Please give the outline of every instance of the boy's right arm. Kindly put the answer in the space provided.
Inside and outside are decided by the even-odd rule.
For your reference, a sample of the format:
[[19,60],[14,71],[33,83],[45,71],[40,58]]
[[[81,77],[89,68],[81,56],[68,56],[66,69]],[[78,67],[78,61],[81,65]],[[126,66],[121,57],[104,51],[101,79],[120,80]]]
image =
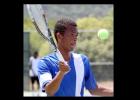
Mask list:
[[46,84],[45,89],[45,90],[49,96],[53,96],[58,89],[64,76],[66,72],[70,71],[70,67],[62,62],[59,62],[59,71],[55,77],[48,83]]

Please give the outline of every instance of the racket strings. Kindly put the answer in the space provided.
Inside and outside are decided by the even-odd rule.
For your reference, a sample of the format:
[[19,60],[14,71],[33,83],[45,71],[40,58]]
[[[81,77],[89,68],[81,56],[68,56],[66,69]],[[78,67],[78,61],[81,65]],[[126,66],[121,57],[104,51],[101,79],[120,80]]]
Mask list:
[[33,22],[35,27],[41,36],[45,39],[50,40],[45,36],[44,35],[38,27],[39,26],[35,23],[37,22]]
[[49,30],[48,25],[46,17],[42,8],[40,5],[35,5],[37,6],[32,5],[27,7],[29,8],[28,9],[30,13],[30,15],[33,20],[32,21],[39,34],[45,39],[48,40],[49,44],[51,44],[52,49],[55,51],[57,51],[57,47],[53,39],[50,29]]

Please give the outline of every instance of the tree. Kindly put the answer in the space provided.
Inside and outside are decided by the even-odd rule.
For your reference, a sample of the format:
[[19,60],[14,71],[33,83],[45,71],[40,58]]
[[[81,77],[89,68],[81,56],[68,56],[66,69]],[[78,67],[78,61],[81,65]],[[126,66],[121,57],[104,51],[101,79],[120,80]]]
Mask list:
[[[88,17],[82,18],[77,20],[78,28],[78,29],[89,30],[95,30],[95,32],[85,32],[87,33],[83,32],[79,33],[77,47],[77,52],[86,54],[90,59],[92,61],[113,61],[113,16],[110,10],[110,13],[106,16],[102,18]],[[97,36],[97,31],[101,28],[105,28],[109,30],[110,31],[110,35],[108,40],[104,41],[99,40]]]
[[44,56],[52,52],[52,51],[48,42],[47,41],[43,43],[42,44],[40,47],[39,52],[40,56]]

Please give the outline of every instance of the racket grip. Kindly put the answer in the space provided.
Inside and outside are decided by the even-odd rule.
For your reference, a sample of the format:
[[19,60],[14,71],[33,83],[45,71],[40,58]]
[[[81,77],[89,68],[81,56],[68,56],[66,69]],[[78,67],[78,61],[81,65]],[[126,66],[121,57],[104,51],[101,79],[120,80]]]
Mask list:
[[56,54],[59,60],[60,61],[64,62],[67,66],[68,64],[64,59],[60,51],[59,52],[58,48]]

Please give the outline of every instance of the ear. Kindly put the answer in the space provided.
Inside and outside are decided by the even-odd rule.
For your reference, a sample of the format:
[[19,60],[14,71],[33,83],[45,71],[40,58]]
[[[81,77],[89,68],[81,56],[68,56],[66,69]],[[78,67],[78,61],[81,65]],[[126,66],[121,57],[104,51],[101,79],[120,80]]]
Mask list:
[[58,41],[62,40],[63,37],[59,32],[55,35],[57,35],[57,39]]

